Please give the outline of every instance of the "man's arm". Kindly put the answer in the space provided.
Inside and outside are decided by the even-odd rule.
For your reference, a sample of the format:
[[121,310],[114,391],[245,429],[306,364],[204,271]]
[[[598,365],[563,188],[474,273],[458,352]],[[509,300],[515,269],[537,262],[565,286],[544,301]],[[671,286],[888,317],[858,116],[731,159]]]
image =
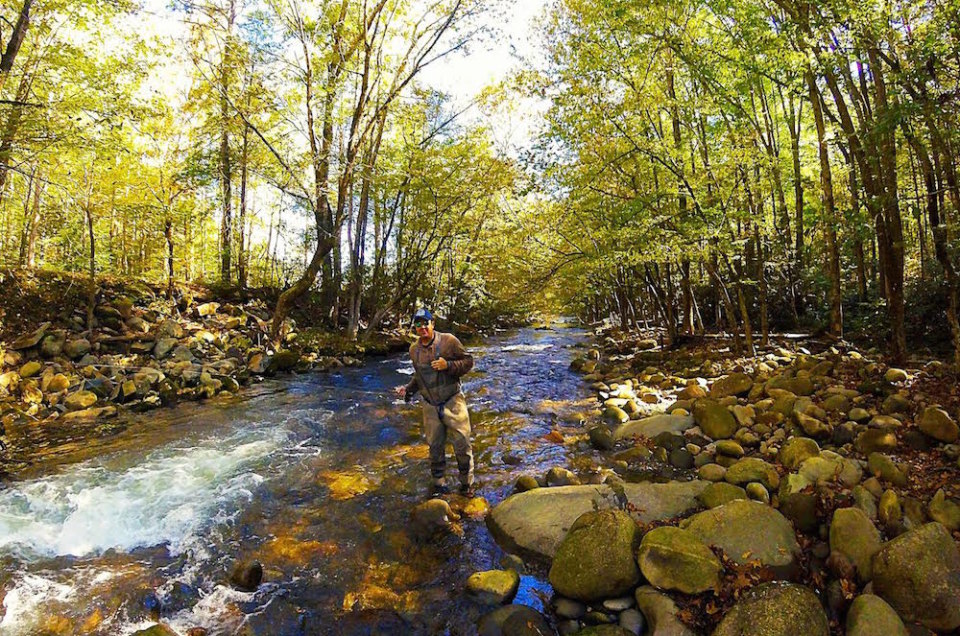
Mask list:
[[472,355],[466,351],[461,342],[454,335],[450,335],[446,338],[445,345],[445,355],[440,356],[448,362],[447,372],[456,377],[460,377],[468,373],[474,367],[474,361]]

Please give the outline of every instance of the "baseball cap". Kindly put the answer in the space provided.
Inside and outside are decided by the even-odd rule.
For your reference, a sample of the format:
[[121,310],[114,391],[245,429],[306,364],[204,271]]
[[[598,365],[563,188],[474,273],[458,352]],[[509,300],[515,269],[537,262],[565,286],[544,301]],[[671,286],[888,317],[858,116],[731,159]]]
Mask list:
[[421,320],[429,321],[433,320],[433,315],[428,309],[424,308],[420,308],[414,313],[412,320],[414,322]]

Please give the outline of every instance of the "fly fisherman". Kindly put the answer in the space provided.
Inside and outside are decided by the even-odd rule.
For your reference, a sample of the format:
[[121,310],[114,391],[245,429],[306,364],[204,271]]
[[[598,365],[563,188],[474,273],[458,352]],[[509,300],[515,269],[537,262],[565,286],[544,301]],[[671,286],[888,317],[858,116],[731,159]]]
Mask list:
[[395,387],[395,393],[408,403],[419,390],[423,399],[423,414],[424,430],[430,451],[430,467],[432,479],[432,496],[448,493],[445,483],[446,456],[445,447],[448,435],[453,446],[459,470],[460,493],[469,497],[474,496],[474,463],[470,439],[471,429],[468,409],[459,379],[473,368],[473,359],[454,335],[435,331],[433,315],[427,309],[421,308],[413,315],[413,325],[419,338],[410,348],[410,355],[414,368],[414,376],[408,385]]

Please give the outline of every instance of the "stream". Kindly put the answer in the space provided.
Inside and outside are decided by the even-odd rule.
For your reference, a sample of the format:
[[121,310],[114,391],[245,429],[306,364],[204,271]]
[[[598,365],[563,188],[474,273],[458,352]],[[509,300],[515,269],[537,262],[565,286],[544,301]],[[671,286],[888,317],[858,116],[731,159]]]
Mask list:
[[[183,405],[139,416],[107,439],[70,440],[68,452],[50,454],[51,459],[0,488],[0,634],[129,634],[161,621],[183,636],[192,627],[204,627],[210,635],[378,634],[474,634],[478,617],[490,610],[464,595],[465,579],[477,570],[498,569],[504,555],[481,520],[463,519],[461,532],[422,542],[408,532],[410,509],[427,498],[429,483],[427,448],[421,437],[420,406],[395,400],[389,389],[410,379],[412,368],[405,354],[369,360],[365,367],[272,380],[248,388],[239,396]],[[479,493],[493,506],[511,493],[517,476],[572,464],[570,447],[543,439],[556,426],[575,426],[594,398],[568,364],[589,338],[582,330],[559,324],[551,328],[508,331],[467,347],[477,361],[464,386],[472,416]],[[232,566],[255,559],[264,565],[263,585],[254,593],[238,592],[227,583]],[[517,601],[541,609],[551,593],[542,570],[523,575]],[[456,485],[456,466],[448,450],[448,482]]]

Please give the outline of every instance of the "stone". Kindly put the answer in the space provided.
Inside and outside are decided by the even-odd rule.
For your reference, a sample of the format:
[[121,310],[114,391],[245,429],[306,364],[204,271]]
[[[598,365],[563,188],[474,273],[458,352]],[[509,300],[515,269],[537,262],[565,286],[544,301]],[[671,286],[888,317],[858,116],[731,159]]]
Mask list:
[[589,602],[629,593],[640,580],[640,573],[636,562],[633,557],[640,542],[639,527],[629,515],[619,510],[603,510],[595,512],[588,512],[578,517],[558,547],[548,575],[550,585],[561,595],[578,600]]
[[543,616],[532,608],[522,605],[508,605],[496,609],[482,617],[478,623],[478,630],[479,636],[538,636],[551,635],[553,632]]
[[553,487],[573,485],[578,485],[582,482],[573,472],[561,467],[553,467],[547,471],[545,478],[545,482],[548,487]]
[[779,495],[780,512],[793,523],[797,529],[808,534],[816,531],[819,525],[817,495],[813,493],[797,492],[786,495]]
[[907,486],[907,477],[888,456],[877,452],[873,452],[868,457],[868,468],[871,474],[891,483],[899,487]]
[[644,578],[655,587],[662,590],[673,590],[689,594],[695,594],[717,588],[719,584],[722,565],[714,553],[691,533],[676,527],[664,526],[648,531],[641,542],[637,555],[637,561]]
[[58,393],[67,390],[70,385],[69,379],[63,374],[58,373],[50,377],[49,381],[47,382],[46,391],[50,393]]
[[899,382],[905,382],[908,378],[908,374],[904,370],[896,368],[891,368],[886,371],[884,375],[884,379],[888,382],[894,383]]
[[42,363],[35,361],[29,361],[23,365],[19,370],[19,374],[21,378],[25,379],[33,377],[39,374],[43,367]]
[[940,488],[929,503],[928,510],[931,519],[944,525],[949,531],[954,532],[960,530],[960,505],[953,501],[946,498],[944,490]]
[[472,574],[468,579],[466,585],[467,592],[481,603],[490,604],[500,604],[509,603],[516,594],[519,587],[520,578],[518,573],[513,570],[491,570]]
[[767,381],[765,388],[768,395],[771,395],[771,390],[779,389],[787,391],[797,396],[810,396],[815,390],[812,380],[808,377],[796,377],[778,376]]
[[860,485],[858,485],[853,488],[851,493],[856,507],[863,511],[871,520],[876,520],[878,512],[876,499],[867,489]]
[[615,438],[620,439],[638,436],[646,437],[652,439],[662,432],[681,433],[695,426],[694,418],[690,415],[668,414],[659,414],[650,417],[628,422],[614,430]]
[[608,625],[600,625],[588,627],[576,633],[580,636],[630,636],[632,633],[617,625],[610,624]]
[[895,434],[887,430],[874,428],[871,428],[864,431],[857,436],[855,444],[857,451],[865,455],[868,455],[875,452],[885,453],[892,452],[896,449],[898,442]]
[[74,411],[79,410],[86,409],[97,403],[98,399],[97,395],[91,391],[86,390],[82,390],[68,395],[64,400],[64,404],[68,410]]
[[748,498],[745,490],[741,487],[725,482],[717,482],[709,485],[702,491],[698,497],[703,506],[709,509],[715,508],[738,499],[744,500]]
[[902,422],[898,419],[889,415],[881,415],[883,414],[871,417],[867,425],[872,428],[876,428],[885,429],[891,431],[895,431],[902,426]]
[[729,396],[743,396],[747,394],[753,386],[753,379],[749,376],[743,373],[733,373],[714,381],[710,389],[710,397],[714,399],[718,399]]
[[617,425],[624,424],[629,421],[630,417],[626,411],[619,407],[611,404],[605,406],[603,413],[603,420],[613,425]]
[[759,482],[772,491],[779,487],[780,479],[779,475],[774,467],[761,459],[750,457],[740,460],[728,468],[725,477],[727,482],[737,485],[743,485],[752,482]]
[[756,413],[755,408],[751,405],[744,406],[742,405],[733,405],[729,408],[739,425],[743,427],[750,427],[754,426],[756,419]]
[[91,344],[87,339],[81,338],[67,341],[64,346],[63,350],[63,354],[69,358],[75,360],[79,359],[88,354],[91,350]]
[[830,426],[816,418],[801,412],[793,412],[794,420],[807,436],[812,437],[826,438],[831,434],[832,430]]
[[253,592],[257,590],[263,578],[263,568],[259,561],[237,563],[232,571],[229,579],[232,586],[239,591],[248,592]]
[[669,464],[676,468],[686,470],[694,467],[694,458],[692,454],[684,448],[680,448],[670,451],[668,459]]
[[744,449],[740,444],[732,440],[721,440],[716,443],[715,447],[717,452],[724,455],[737,458],[740,458],[744,456]]
[[947,412],[942,409],[935,407],[927,407],[922,414],[919,423],[920,430],[927,435],[936,440],[945,443],[953,443],[957,441],[960,436],[960,429]]
[[197,306],[196,309],[197,315],[201,317],[205,317],[213,315],[216,313],[220,306],[220,304],[215,302],[209,302]]
[[296,352],[289,350],[280,350],[271,358],[268,367],[268,371],[273,372],[286,372],[294,369],[299,362],[300,358]]
[[136,631],[131,634],[131,636],[177,636],[177,633],[167,626],[163,624],[157,624],[148,628]]
[[640,636],[643,632],[645,625],[645,620],[643,615],[639,610],[633,609],[627,609],[620,613],[618,623],[621,628],[634,636]]
[[604,425],[592,427],[588,432],[588,436],[592,445],[595,449],[605,451],[614,449],[615,443],[615,439],[611,430]]
[[17,351],[32,348],[38,344],[46,334],[51,324],[50,322],[44,322],[36,330],[28,334],[23,335],[16,339],[9,346],[10,350]]
[[913,405],[910,399],[898,393],[893,393],[886,398],[882,403],[881,408],[881,412],[886,415],[909,413],[912,409]]
[[739,427],[732,413],[724,406],[713,400],[705,398],[697,400],[693,407],[693,418],[705,435],[716,440],[732,437]]
[[486,522],[497,542],[509,552],[541,559],[551,559],[568,530],[579,516],[588,511],[621,508],[628,505],[633,518],[644,523],[680,516],[701,506],[697,497],[707,485],[704,481],[687,482],[619,484],[615,488],[607,484],[540,488],[512,495],[496,506],[486,518]]
[[752,501],[736,500],[721,506],[695,515],[681,522],[681,527],[687,529],[706,544],[720,547],[732,561],[742,564],[755,560],[770,568],[777,577],[791,579],[797,572],[797,560],[800,550],[791,524],[783,515],[769,506]]
[[514,489],[516,493],[524,492],[538,488],[540,488],[540,485],[536,478],[530,475],[521,475],[516,481]]
[[829,538],[831,551],[840,553],[849,558],[857,570],[860,580],[864,582],[870,581],[872,577],[872,570],[871,561],[881,546],[880,534],[867,515],[858,508],[840,508],[835,511],[831,522]]
[[556,615],[562,618],[573,619],[579,619],[587,612],[587,606],[581,602],[563,597],[557,596],[552,600],[552,606]]
[[879,500],[878,511],[878,518],[885,527],[890,528],[894,528],[901,523],[903,514],[899,498],[893,490],[885,490],[882,494]]
[[878,596],[871,594],[863,594],[854,599],[849,608],[846,620],[846,636],[910,636],[908,631],[900,618],[890,605]]
[[707,391],[698,384],[693,384],[685,387],[677,393],[677,400],[692,400],[708,396],[707,395]]
[[850,399],[843,395],[835,394],[837,395],[832,395],[823,401],[822,406],[826,411],[834,413],[846,413],[850,408]]
[[789,470],[796,470],[806,460],[810,458],[819,456],[820,452],[820,448],[818,444],[815,440],[804,437],[792,437],[784,443],[778,455],[778,460],[783,466]]
[[828,619],[815,593],[805,586],[775,582],[762,584],[747,590],[714,631],[712,636],[830,636]]
[[411,512],[411,530],[416,537],[425,539],[449,529],[452,522],[460,519],[459,515],[451,509],[448,503],[444,499],[435,498],[429,500],[414,507]]
[[178,341],[176,338],[168,337],[160,337],[155,343],[153,351],[154,355],[157,359],[161,359],[165,357],[178,345]]
[[110,406],[89,408],[67,412],[59,418],[61,422],[87,421],[91,421],[102,418],[113,417],[117,415],[117,408],[111,405]]
[[932,522],[910,531],[884,544],[873,560],[873,591],[884,600],[906,621],[915,621],[935,631],[949,632],[960,627],[960,551],[946,528],[940,523]]
[[709,463],[699,467],[698,474],[699,478],[711,482],[719,482],[724,480],[727,469],[724,467],[714,463]]
[[764,485],[758,482],[751,482],[746,485],[746,493],[749,499],[765,504],[770,504],[770,498],[769,491],[764,486]]
[[867,410],[860,407],[854,407],[848,412],[847,417],[848,419],[856,422],[861,423],[868,421],[871,417],[870,413]]
[[45,336],[41,342],[40,352],[43,357],[50,359],[57,357],[62,353],[66,338],[65,332],[61,331],[56,331]]
[[651,586],[641,586],[636,590],[635,595],[638,609],[643,615],[649,626],[648,636],[697,636],[694,632],[684,625],[677,617],[678,609],[674,601],[668,596],[658,591]]

